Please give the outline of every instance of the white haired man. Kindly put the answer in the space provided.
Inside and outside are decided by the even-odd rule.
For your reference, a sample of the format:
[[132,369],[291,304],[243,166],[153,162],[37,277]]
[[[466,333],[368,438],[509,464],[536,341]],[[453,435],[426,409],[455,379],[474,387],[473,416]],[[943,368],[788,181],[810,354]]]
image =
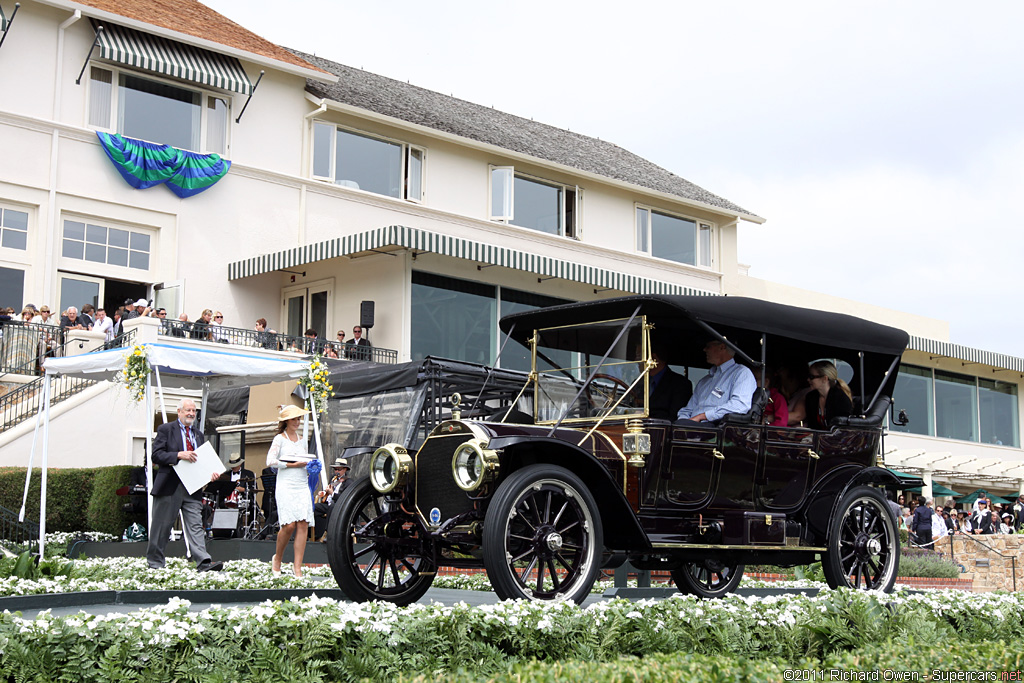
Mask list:
[[[183,529],[198,571],[220,571],[223,567],[223,562],[213,562],[206,548],[202,516],[201,489],[190,495],[174,470],[174,465],[181,461],[197,462],[195,450],[205,442],[204,434],[194,427],[196,408],[193,401],[186,398],[178,402],[178,420],[158,426],[153,445],[152,463],[157,467],[153,477],[152,500],[152,521],[147,552],[147,563],[150,568],[159,569],[165,566],[165,550],[174,521],[180,510],[183,520]],[[220,474],[215,472],[211,474],[211,481],[216,481]]]

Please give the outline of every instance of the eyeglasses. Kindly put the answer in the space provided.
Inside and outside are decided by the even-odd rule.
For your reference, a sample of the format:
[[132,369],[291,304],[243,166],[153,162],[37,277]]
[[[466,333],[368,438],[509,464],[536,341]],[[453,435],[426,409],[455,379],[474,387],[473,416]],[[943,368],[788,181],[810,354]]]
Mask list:
[[216,316],[213,317],[216,319],[223,319],[224,316],[220,315]]
[[823,378],[826,376],[822,375],[818,375],[810,374],[807,377],[808,381],[811,381],[817,379]]

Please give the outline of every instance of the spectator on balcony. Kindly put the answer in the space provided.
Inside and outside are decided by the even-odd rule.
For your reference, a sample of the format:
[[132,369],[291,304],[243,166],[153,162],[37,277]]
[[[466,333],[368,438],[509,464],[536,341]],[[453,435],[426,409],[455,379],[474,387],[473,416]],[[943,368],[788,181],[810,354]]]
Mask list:
[[43,325],[47,325],[56,326],[59,321],[53,319],[49,306],[43,305],[39,310],[38,314],[32,319],[32,324]]
[[368,340],[362,337],[362,329],[360,325],[353,328],[353,338],[344,343],[351,348],[346,349],[348,358],[355,360],[370,360],[372,352],[370,350],[372,345]]
[[345,330],[338,330],[337,335],[337,340],[336,344],[337,350],[337,356],[342,359],[346,358],[345,334]]
[[35,316],[35,312],[32,308],[25,306],[20,314],[22,322],[31,324]]
[[61,329],[68,329],[83,330],[87,329],[83,322],[79,317],[78,309],[72,305],[67,310],[65,315],[61,317],[60,326]]
[[82,306],[80,316],[84,322],[82,324],[86,326],[86,329],[92,330],[94,325],[94,320],[95,308],[90,302]]
[[265,318],[259,318],[255,324],[255,345],[265,349],[274,350],[278,348],[276,341],[276,333],[272,330],[267,330],[267,322]]
[[171,324],[170,335],[180,338],[185,338],[189,337],[191,329],[191,324],[186,313],[183,313],[179,315],[177,320]]
[[224,316],[221,311],[216,311],[213,315],[210,331],[212,340],[221,343],[229,343],[228,335],[224,328],[223,322]]
[[210,328],[212,324],[213,313],[212,309],[204,309],[199,319],[192,324],[191,339],[210,340],[212,339]]
[[95,309],[95,317],[92,329],[96,332],[103,332],[105,340],[107,343],[113,339],[113,323],[110,318],[107,317],[104,308]]
[[303,341],[300,349],[302,353],[309,354],[317,354],[323,352],[323,347],[322,340],[319,339],[317,331],[313,328],[308,328],[305,332]]
[[123,326],[126,321],[143,316],[149,313],[149,310],[146,299],[139,299],[135,301],[128,299],[123,306],[124,310],[119,321],[115,324],[115,336],[121,336],[124,332]]
[[158,330],[158,335],[166,335],[171,334],[170,328],[166,321],[167,312],[165,308],[159,306],[153,313],[153,317],[160,321],[161,325]]

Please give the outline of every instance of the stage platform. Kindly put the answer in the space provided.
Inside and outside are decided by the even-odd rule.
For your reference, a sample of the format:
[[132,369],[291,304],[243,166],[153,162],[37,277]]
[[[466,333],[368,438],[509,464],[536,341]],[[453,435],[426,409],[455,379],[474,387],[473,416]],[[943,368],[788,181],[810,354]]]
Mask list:
[[[213,560],[220,561],[252,559],[270,562],[275,552],[275,541],[269,540],[264,541],[233,539],[215,539],[207,540],[206,547]],[[98,558],[119,557],[146,557],[148,542],[79,542],[69,549],[72,557]],[[326,544],[309,541],[304,552],[303,564],[320,565],[327,565]],[[185,557],[185,545],[182,540],[168,542],[165,552],[166,557]],[[293,543],[289,542],[282,561],[286,564],[293,562]]]

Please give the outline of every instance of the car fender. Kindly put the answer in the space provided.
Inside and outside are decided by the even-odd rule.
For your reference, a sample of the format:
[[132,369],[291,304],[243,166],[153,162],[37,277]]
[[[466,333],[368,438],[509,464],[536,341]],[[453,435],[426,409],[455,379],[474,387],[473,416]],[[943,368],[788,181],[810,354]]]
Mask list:
[[873,485],[880,488],[889,488],[904,485],[906,482],[884,467],[873,466],[865,468],[851,464],[831,471],[828,475],[816,482],[803,509],[803,515],[809,528],[819,542],[823,543],[827,537],[829,521],[836,512],[836,508],[841,498],[852,488],[864,485]]
[[606,547],[617,550],[651,549],[650,543],[636,515],[627,500],[620,485],[616,484],[605,465],[586,450],[561,439],[531,436],[519,436],[499,437],[490,441],[489,448],[502,451],[501,464],[501,478],[523,467],[537,463],[557,465],[569,470],[582,479],[599,505],[599,509]]

